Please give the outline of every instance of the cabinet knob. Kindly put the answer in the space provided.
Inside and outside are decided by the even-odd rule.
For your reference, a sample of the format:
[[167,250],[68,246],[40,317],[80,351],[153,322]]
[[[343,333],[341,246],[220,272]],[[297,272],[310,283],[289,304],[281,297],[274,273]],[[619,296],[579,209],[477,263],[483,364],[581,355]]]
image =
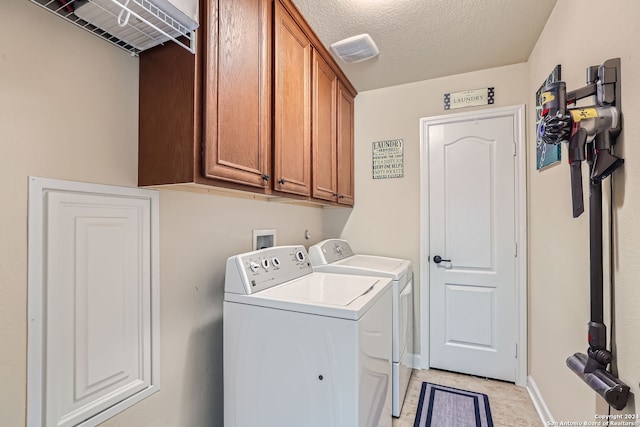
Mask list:
[[265,181],[269,181],[270,177],[269,175],[265,174],[263,176],[262,174],[262,179]]
[[345,195],[339,195],[340,200],[341,199],[344,199],[345,197]]
[[334,197],[338,197],[338,193],[333,193],[332,196]]
[[281,179],[278,180],[278,184],[283,185],[285,184],[285,180],[281,178]]

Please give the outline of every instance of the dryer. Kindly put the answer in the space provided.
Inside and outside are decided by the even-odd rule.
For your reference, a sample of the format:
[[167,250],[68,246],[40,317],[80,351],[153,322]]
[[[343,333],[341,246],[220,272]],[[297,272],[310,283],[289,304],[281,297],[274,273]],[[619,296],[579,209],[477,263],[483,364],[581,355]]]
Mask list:
[[227,260],[223,309],[224,427],[278,427],[285,426],[308,427],[391,427],[391,289],[391,279],[383,277],[344,275],[313,272],[304,246],[280,246],[233,256]]
[[392,306],[392,413],[393,417],[399,417],[408,386],[412,370],[413,360],[413,277],[411,261],[402,259],[360,254],[355,254],[347,241],[340,239],[328,239],[310,247],[309,255],[314,271],[321,272],[388,277],[392,280],[393,289]]

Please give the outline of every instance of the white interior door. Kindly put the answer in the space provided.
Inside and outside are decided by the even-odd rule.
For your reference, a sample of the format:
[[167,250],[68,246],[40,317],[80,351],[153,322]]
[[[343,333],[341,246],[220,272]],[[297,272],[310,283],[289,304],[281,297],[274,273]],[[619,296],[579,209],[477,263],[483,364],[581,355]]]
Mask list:
[[514,119],[511,115],[481,116],[475,117],[466,115],[457,120],[430,124],[425,128],[429,162],[429,297],[430,301],[429,362],[432,367],[515,382],[517,353],[516,282],[515,172],[516,134]]

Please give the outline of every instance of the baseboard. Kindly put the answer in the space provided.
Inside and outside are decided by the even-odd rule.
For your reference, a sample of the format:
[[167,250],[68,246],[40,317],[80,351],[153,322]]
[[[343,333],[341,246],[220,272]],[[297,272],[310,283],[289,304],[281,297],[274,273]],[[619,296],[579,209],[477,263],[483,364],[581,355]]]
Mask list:
[[535,382],[531,376],[528,376],[526,388],[531,398],[535,408],[544,426],[553,425],[555,421],[540,392]]
[[420,354],[413,354],[412,357],[412,368],[415,369],[422,369],[421,364],[421,359]]

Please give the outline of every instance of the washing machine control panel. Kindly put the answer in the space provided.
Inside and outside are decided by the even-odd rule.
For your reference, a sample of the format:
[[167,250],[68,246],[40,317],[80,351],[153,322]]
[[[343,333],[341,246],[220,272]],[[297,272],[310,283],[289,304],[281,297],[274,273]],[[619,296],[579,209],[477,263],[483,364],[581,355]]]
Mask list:
[[244,283],[244,288],[247,294],[252,294],[300,277],[312,273],[312,268],[306,250],[303,246],[277,246],[235,256],[236,264],[242,272],[241,276]]

